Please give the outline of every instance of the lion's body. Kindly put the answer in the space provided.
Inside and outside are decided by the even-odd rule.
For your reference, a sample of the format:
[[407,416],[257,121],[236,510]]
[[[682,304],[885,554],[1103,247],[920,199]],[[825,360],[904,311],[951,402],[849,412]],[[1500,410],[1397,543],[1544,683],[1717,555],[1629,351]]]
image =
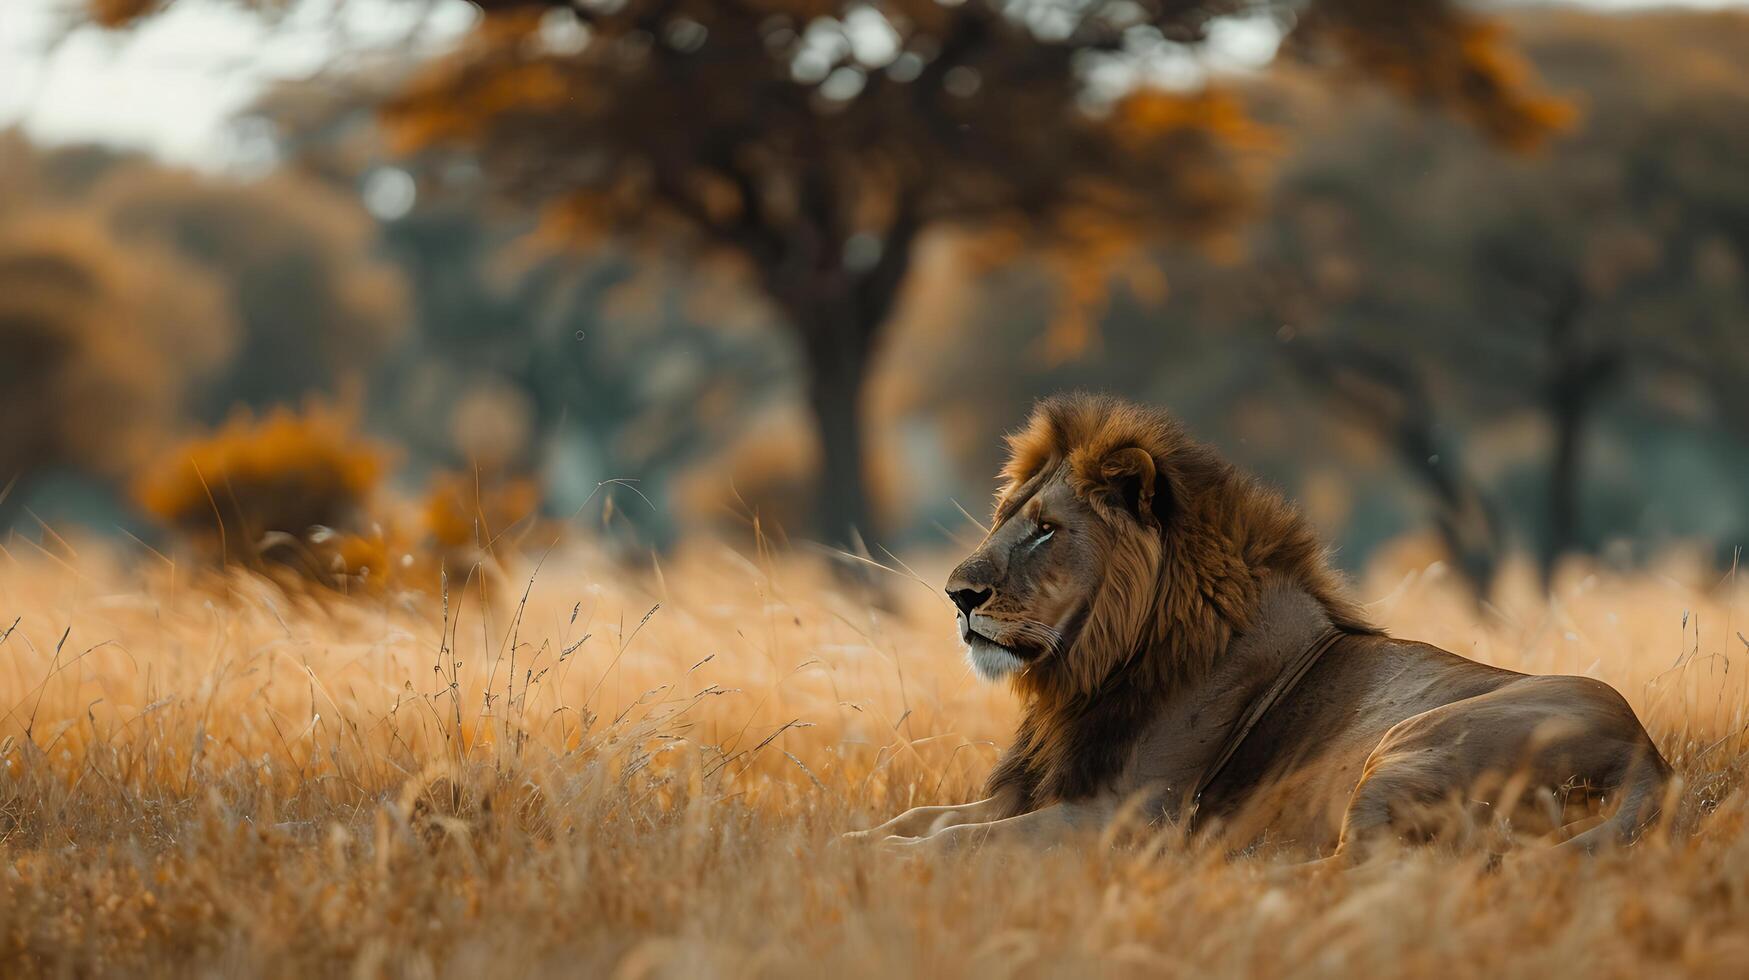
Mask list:
[[[1609,686],[1589,678],[1525,675],[1480,664],[1427,644],[1364,634],[1343,636],[1259,722],[1196,802],[1196,819],[1236,847],[1254,844],[1318,855],[1364,846],[1374,834],[1410,840],[1457,837],[1506,822],[1516,837],[1540,837],[1574,826],[1615,801],[1618,788],[1661,790],[1669,772],[1627,703]],[[1659,801],[1654,794],[1616,809],[1621,822],[1607,829],[1632,833]],[[1275,627],[1306,621],[1284,601]]]
[[1572,842],[1582,847],[1633,836],[1655,813],[1670,771],[1624,700],[1609,686],[1586,678],[1529,676],[1488,667],[1424,644],[1388,638],[1365,622],[1308,526],[1280,496],[1239,473],[1160,412],[1092,395],[1046,401],[1017,436],[994,529],[949,583],[975,667],[990,676],[1010,676],[1025,705],[1017,737],[989,778],[987,801],[964,808],[907,814],[883,827],[914,844],[959,842],[998,834],[1039,839],[1068,827],[1103,826],[1128,803],[1150,816],[1190,822],[1238,847],[1260,843],[1310,854],[1357,854],[1379,839],[1426,840],[1476,826],[1471,816],[1533,834],[1555,830],[1606,803],[1614,814]]

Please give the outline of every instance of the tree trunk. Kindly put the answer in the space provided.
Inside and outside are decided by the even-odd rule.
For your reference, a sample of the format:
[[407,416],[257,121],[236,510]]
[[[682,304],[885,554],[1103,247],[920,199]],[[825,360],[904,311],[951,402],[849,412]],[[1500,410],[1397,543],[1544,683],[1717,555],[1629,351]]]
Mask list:
[[[800,251],[807,261],[775,267],[768,276],[767,289],[789,315],[807,361],[809,401],[822,457],[816,494],[815,529],[825,543],[858,553],[877,535],[866,479],[863,402],[874,347],[894,308],[923,225],[915,207],[915,195],[905,191],[895,202],[895,212],[872,266],[847,269],[840,222],[827,221],[802,239],[812,245]],[[792,278],[796,269],[807,270],[798,278]]]
[[1563,555],[1576,548],[1579,519],[1579,480],[1585,409],[1582,400],[1569,404],[1555,406],[1555,442],[1549,479],[1547,540],[1539,561],[1539,573],[1545,589],[1551,586],[1556,565]]
[[1584,442],[1603,389],[1612,382],[1620,369],[1622,360],[1616,352],[1605,351],[1579,356],[1562,369],[1553,386],[1549,404],[1555,430],[1548,486],[1548,526],[1545,544],[1539,559],[1539,569],[1545,588],[1550,587],[1558,561],[1567,553],[1582,550],[1582,479],[1584,464]]
[[1626,362],[1621,350],[1611,344],[1600,347],[1588,343],[1580,329],[1584,295],[1572,276],[1553,302],[1547,335],[1551,367],[1545,401],[1555,428],[1555,442],[1549,471],[1547,533],[1539,559],[1539,570],[1545,590],[1553,586],[1553,576],[1561,557],[1579,549],[1582,530],[1581,505],[1584,439],[1601,394],[1616,378]]
[[845,244],[852,221],[834,211],[836,196],[828,186],[804,184],[804,212],[811,217],[792,228],[784,248],[765,256],[762,265],[766,292],[789,319],[807,363],[808,400],[820,448],[821,464],[815,499],[815,531],[825,543],[858,553],[876,531],[865,475],[864,397],[873,349],[893,311],[923,227],[915,189],[902,189],[893,202],[893,213],[873,262],[850,261]]
[[820,447],[821,466],[817,488],[815,515],[817,531],[827,544],[854,550],[875,532],[864,473],[865,445],[862,404],[868,371],[868,351],[828,325],[813,325],[807,332],[804,345],[809,364],[809,402]]

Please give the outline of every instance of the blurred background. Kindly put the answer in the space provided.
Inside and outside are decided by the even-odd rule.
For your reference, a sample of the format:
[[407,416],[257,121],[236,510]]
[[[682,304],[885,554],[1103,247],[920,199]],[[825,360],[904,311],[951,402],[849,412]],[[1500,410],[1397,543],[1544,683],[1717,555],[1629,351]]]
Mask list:
[[1351,569],[1394,547],[1446,562],[1485,596],[1508,561],[1526,561],[1547,579],[1568,555],[1631,566],[1678,547],[1725,571],[1749,522],[1749,14],[1730,5],[1462,4],[1417,0],[957,0],[580,0],[576,3],[439,0],[7,0],[0,12],[0,532],[11,547],[70,548],[76,531],[339,587],[434,585],[435,570],[576,534],[638,564],[698,540],[811,542],[875,556],[959,547],[988,513],[1005,433],[1040,395],[1077,386],[1167,405],[1233,460],[1296,495]]

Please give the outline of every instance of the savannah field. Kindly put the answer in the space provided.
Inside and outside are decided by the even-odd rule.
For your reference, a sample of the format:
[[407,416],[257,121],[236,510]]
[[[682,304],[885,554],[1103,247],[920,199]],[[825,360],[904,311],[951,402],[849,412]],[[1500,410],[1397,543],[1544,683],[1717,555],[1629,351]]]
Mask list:
[[[1749,530],[1749,2],[1408,0],[0,0],[0,977],[642,977],[1723,978],[1749,980],[1749,583],[1732,552]],[[1187,431],[1304,508],[1378,626],[1506,669],[1593,676],[1620,690],[1677,771],[1658,821],[1633,847],[1570,856],[1462,799],[1477,848],[1393,846],[1351,870],[1296,864],[1270,837],[1244,850],[1134,819],[1041,852],[992,845],[930,856],[843,838],[918,805],[973,802],[1021,715],[1014,692],[972,674],[942,585],[975,537],[1011,432],[1046,396],[1082,389],[1169,409]]]
[[949,556],[888,573],[885,610],[850,599],[816,556],[696,547],[668,562],[628,570],[579,545],[505,569],[484,609],[471,578],[433,591],[351,597],[283,590],[242,572],[226,577],[95,545],[13,538],[0,566],[0,975],[717,976],[1090,975],[1277,976],[1741,976],[1749,957],[1749,750],[1743,584],[1672,561],[1630,575],[1570,565],[1546,602],[1525,572],[1479,609],[1415,544],[1398,545],[1358,583],[1376,618],[1390,628],[1505,667],[1600,676],[1624,692],[1685,780],[1674,820],[1634,848],[1593,859],[1487,860],[1408,851],[1344,874],[1299,874],[1269,856],[1215,854],[1162,829],[1147,844],[1112,848],[1092,839],[1044,855],[986,850],[932,862],[839,843],[839,835],[917,804],[972,799],[1017,713],[1010,693],[978,682],[965,666],[936,586]]

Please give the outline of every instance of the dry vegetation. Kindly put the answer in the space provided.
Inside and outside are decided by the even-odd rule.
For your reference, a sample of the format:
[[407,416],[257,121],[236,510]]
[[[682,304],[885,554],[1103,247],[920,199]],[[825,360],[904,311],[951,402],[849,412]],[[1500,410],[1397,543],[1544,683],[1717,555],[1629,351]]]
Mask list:
[[0,975],[161,973],[422,975],[999,974],[1607,975],[1736,974],[1749,959],[1749,805],[1738,786],[1749,763],[1741,586],[1679,574],[1569,571],[1548,604],[1522,585],[1482,612],[1406,551],[1375,569],[1361,588],[1384,624],[1488,661],[1535,671],[1590,672],[1621,687],[1687,780],[1677,830],[1597,860],[1483,862],[1418,852],[1340,876],[1294,876],[1269,860],[1208,853],[1167,836],[1147,851],[1086,846],[1040,856],[982,852],[934,865],[838,844],[837,834],[910,805],[972,795],[1016,711],[1007,693],[981,685],[965,670],[935,590],[896,576],[895,611],[878,612],[822,589],[831,578],[806,559],[700,550],[659,568],[632,573],[576,548],[516,572],[531,586],[486,611],[457,582],[442,596],[289,595],[242,571],[221,580],[151,558],[124,563],[90,545],[49,555],[15,539],[0,566]]

